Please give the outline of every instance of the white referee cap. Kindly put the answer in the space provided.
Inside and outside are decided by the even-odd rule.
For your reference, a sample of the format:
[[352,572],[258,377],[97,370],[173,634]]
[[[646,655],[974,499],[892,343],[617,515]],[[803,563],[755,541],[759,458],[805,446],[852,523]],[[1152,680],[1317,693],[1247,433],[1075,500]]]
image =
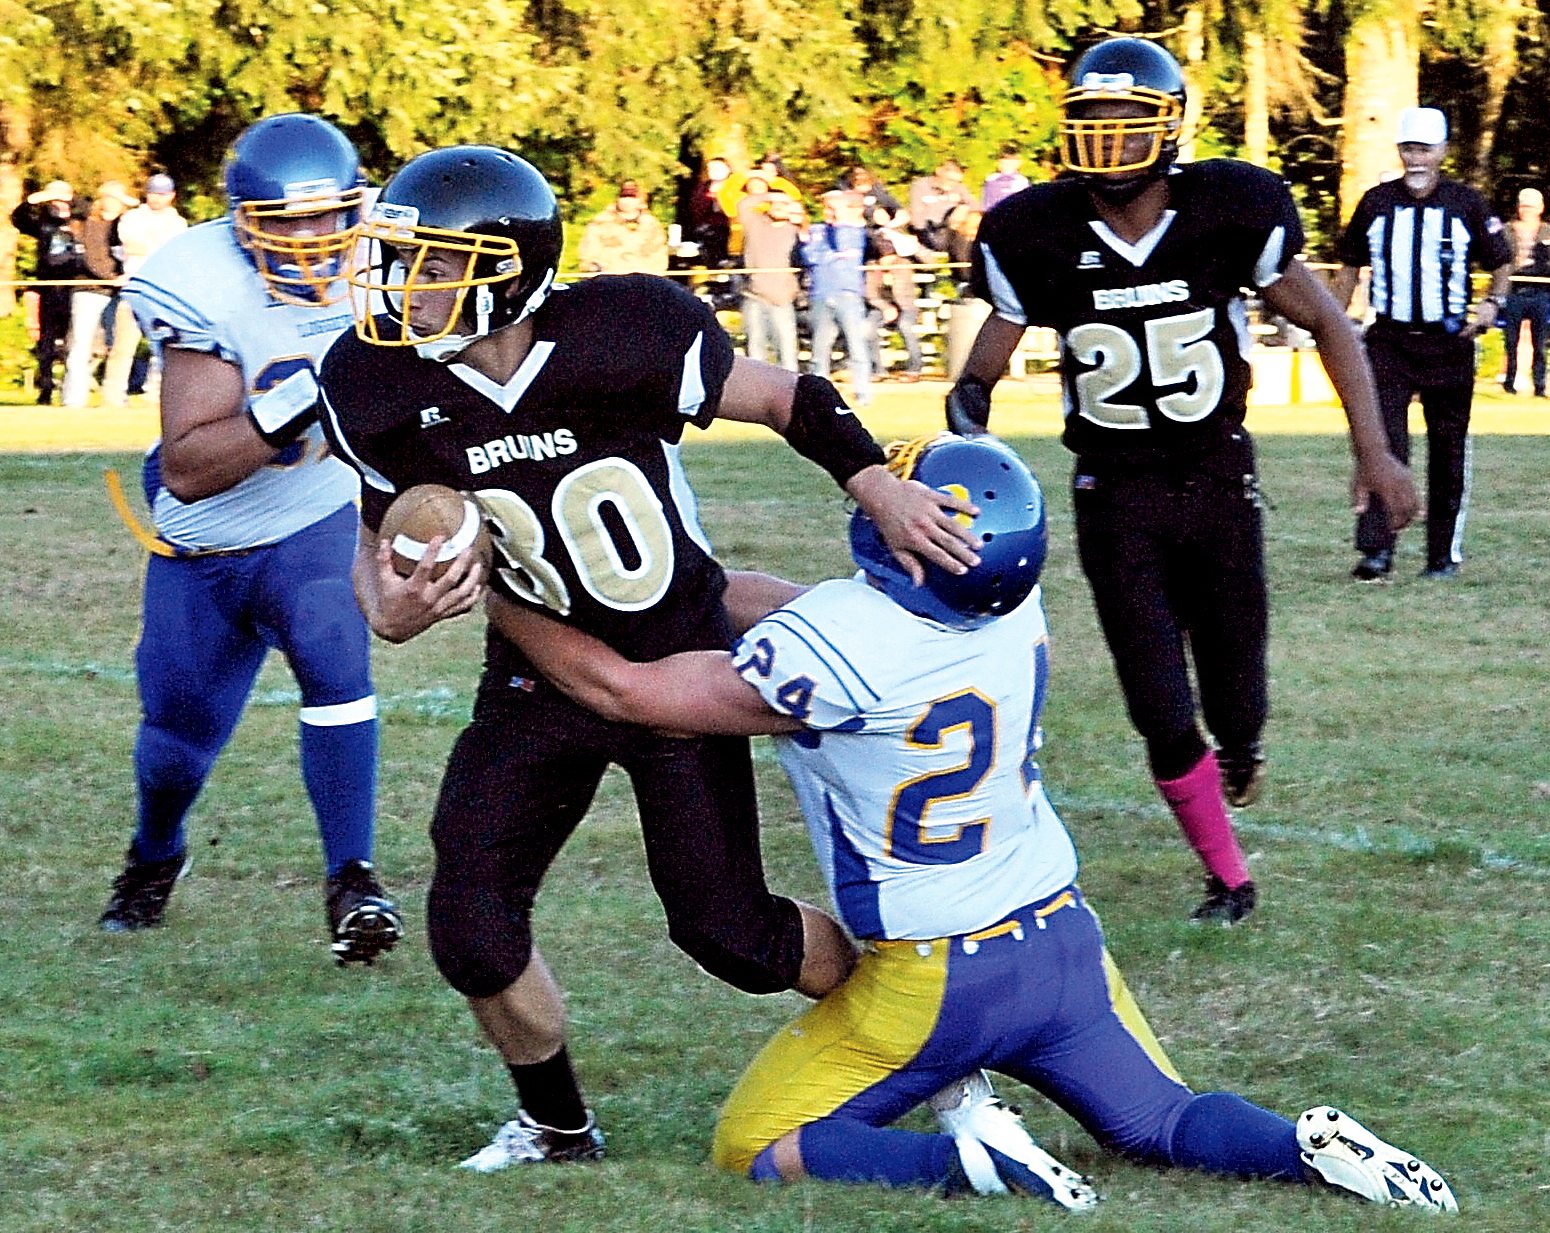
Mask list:
[[1440,144],[1448,141],[1448,127],[1446,117],[1441,110],[1429,107],[1411,107],[1401,111],[1399,117],[1396,144],[1416,143],[1431,145]]

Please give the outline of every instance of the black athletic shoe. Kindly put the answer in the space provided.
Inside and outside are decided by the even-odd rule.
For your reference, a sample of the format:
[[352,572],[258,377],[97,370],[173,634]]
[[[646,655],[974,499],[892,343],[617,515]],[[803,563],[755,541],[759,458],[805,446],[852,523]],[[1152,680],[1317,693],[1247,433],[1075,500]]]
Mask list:
[[1459,573],[1459,567],[1457,563],[1450,562],[1437,566],[1429,567],[1422,571],[1419,576],[1424,579],[1451,579],[1457,577]]
[[190,862],[186,849],[165,860],[148,862],[138,859],[132,845],[127,853],[124,869],[113,882],[111,897],[98,922],[102,930],[115,933],[133,931],[158,926],[176,882],[186,871]]
[[1251,880],[1230,889],[1217,875],[1206,875],[1206,897],[1191,915],[1191,920],[1228,926],[1239,923],[1251,914],[1255,908],[1257,899],[1255,883]]
[[1393,557],[1392,550],[1385,549],[1363,556],[1351,573],[1352,578],[1361,582],[1387,582],[1392,569]]
[[1237,809],[1251,806],[1260,796],[1264,784],[1266,758],[1259,744],[1255,744],[1241,750],[1230,752],[1223,750],[1217,752],[1224,794],[1229,804]]
[[377,956],[392,949],[404,934],[403,922],[395,903],[387,897],[376,877],[371,862],[353,861],[346,865],[337,876],[328,879],[326,903],[328,919],[332,934],[332,950],[339,965],[355,962],[372,964]]

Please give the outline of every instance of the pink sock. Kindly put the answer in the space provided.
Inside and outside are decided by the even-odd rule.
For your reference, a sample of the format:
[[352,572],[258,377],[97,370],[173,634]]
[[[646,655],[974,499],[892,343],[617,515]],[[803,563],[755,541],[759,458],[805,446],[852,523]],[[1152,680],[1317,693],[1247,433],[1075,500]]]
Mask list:
[[1243,854],[1234,834],[1222,791],[1219,766],[1214,752],[1208,751],[1188,773],[1174,780],[1156,780],[1159,791],[1172,810],[1186,838],[1209,872],[1219,878],[1228,888],[1235,888],[1250,880],[1250,874]]

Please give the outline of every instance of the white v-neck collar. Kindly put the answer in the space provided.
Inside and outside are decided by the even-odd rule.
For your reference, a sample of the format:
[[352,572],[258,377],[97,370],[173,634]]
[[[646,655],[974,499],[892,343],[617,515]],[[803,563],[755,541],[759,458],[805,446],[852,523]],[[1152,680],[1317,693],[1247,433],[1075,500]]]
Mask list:
[[1101,241],[1117,254],[1138,268],[1146,262],[1161,240],[1177,215],[1177,210],[1166,208],[1156,225],[1133,245],[1124,241],[1105,223],[1098,219],[1089,220],[1089,225]]
[[552,341],[540,341],[534,343],[518,369],[506,383],[499,384],[468,365],[454,362],[448,365],[449,370],[462,381],[510,414],[546,363],[556,344]]

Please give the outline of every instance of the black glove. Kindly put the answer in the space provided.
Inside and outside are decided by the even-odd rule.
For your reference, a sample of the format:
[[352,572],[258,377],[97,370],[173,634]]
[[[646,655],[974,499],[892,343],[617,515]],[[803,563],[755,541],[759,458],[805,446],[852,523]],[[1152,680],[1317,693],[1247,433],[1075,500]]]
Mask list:
[[990,387],[977,377],[966,375],[959,378],[946,398],[946,417],[948,429],[962,436],[971,437],[987,433],[990,410]]

